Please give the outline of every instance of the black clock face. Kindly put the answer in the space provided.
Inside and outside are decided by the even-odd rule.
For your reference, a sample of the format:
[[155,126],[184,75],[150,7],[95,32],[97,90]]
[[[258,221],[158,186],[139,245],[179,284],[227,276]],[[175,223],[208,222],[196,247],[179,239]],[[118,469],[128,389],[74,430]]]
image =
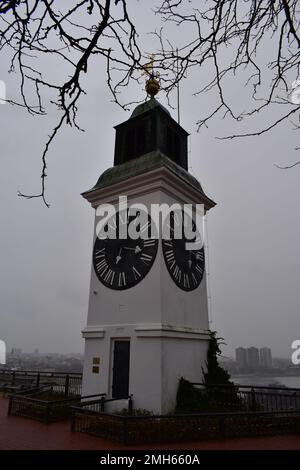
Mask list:
[[123,239],[119,238],[120,219],[125,215],[119,212],[107,222],[108,224],[116,230],[116,239],[107,238],[101,239],[97,237],[94,245],[93,258],[93,264],[95,272],[100,282],[110,289],[121,290],[125,290],[138,284],[147,274],[150,270],[154,262],[157,253],[158,243],[158,239],[150,238],[152,221],[149,215],[145,217],[148,222],[141,224],[139,217],[135,216],[128,216],[127,221],[127,227],[132,223],[136,225],[136,231],[143,235],[135,239],[131,238]]
[[[162,240],[162,246],[164,259],[169,273],[171,277],[177,286],[186,291],[191,291],[199,287],[203,277],[205,265],[204,247],[194,250],[188,250],[186,244],[190,242],[194,242],[201,236],[196,230],[196,226],[194,221],[190,221],[192,225],[193,229],[196,233],[194,239],[185,239],[184,232],[183,217],[177,217],[176,214],[172,213],[170,219],[170,238]],[[174,235],[177,224],[182,224],[182,238],[177,239]]]

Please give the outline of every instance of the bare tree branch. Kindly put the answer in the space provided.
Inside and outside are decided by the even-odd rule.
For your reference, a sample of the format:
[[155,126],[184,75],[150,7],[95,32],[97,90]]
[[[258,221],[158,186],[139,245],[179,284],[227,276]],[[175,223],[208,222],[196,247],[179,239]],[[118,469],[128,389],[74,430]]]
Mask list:
[[[199,100],[203,94],[209,94],[212,104],[197,121],[198,130],[208,126],[213,119],[230,119],[235,125],[252,119],[259,113],[261,117],[261,128],[256,131],[244,133],[235,132],[221,139],[264,135],[300,112],[300,83],[296,83],[300,76],[300,10],[298,0],[207,0],[203,2],[184,0],[161,0],[160,6],[156,8],[155,13],[164,26],[153,33],[156,46],[153,70],[160,73],[161,86],[169,100],[173,90],[184,77],[196,74],[201,84],[192,94]],[[88,72],[90,59],[95,56],[103,57],[106,64],[106,81],[114,102],[126,109],[126,105],[120,101],[121,92],[131,80],[138,80],[146,57],[132,12],[128,10],[129,2],[125,0],[72,0],[65,2],[58,0],[0,0],[0,52],[5,51],[11,54],[10,72],[16,72],[20,78],[20,100],[11,103],[25,108],[31,115],[43,115],[47,112],[45,102],[45,89],[57,97],[49,101],[56,106],[59,114],[58,121],[49,136],[42,153],[41,191],[36,194],[18,193],[23,197],[32,198],[39,197],[48,205],[45,194],[45,182],[47,166],[47,156],[54,139],[65,124],[81,130],[76,119],[81,97],[85,94],[82,78]],[[41,63],[44,56],[55,58],[58,68],[62,65],[61,78],[54,81],[42,71]],[[247,97],[244,109],[231,98],[232,84],[245,83],[244,92]],[[177,27],[176,43],[172,44],[169,31]],[[264,61],[266,46],[270,52],[268,62]],[[270,113],[278,109],[278,116],[270,120]],[[286,112],[282,114],[282,106],[286,106]]]
[[290,169],[300,164],[300,160],[299,162],[297,162],[293,164],[286,166],[281,166],[277,164],[274,164],[277,168],[282,169]]
[[[300,57],[300,46],[299,27],[300,15],[299,2],[295,0],[228,0],[197,2],[194,9],[187,0],[164,0],[155,12],[163,18],[166,25],[164,29],[156,32],[161,46],[157,61],[163,64],[163,68],[171,70],[174,74],[166,79],[164,86],[168,94],[187,72],[199,74],[201,69],[206,70],[209,80],[193,93],[196,97],[209,93],[215,106],[197,121],[198,128],[207,127],[212,119],[228,117],[238,123],[259,113],[266,120],[260,130],[246,133],[237,133],[221,138],[226,139],[249,136],[258,136],[270,131],[294,114],[299,114],[300,95],[300,81],[298,86],[299,96],[294,102],[287,99],[293,82],[299,77]],[[240,83],[245,78],[245,94],[249,86],[251,91],[248,96],[250,104],[248,110],[238,111],[231,100],[227,98],[232,88],[232,83]],[[179,36],[186,38],[176,54],[176,45],[171,45],[169,40],[165,39],[169,24],[178,26]],[[275,106],[279,104],[285,104],[289,109],[283,116],[280,111],[278,118],[270,123],[269,110],[276,112]],[[266,47],[274,53],[266,64],[259,59],[264,53]]]
[[[9,102],[26,108],[31,115],[45,115],[43,91],[45,87],[57,94],[57,99],[51,102],[55,104],[60,114],[58,122],[48,137],[42,156],[41,191],[36,194],[26,194],[19,192],[20,196],[30,199],[39,197],[49,207],[45,194],[45,180],[47,176],[47,156],[50,146],[64,124],[76,127],[81,130],[76,121],[79,100],[85,92],[81,84],[83,74],[87,73],[89,60],[94,55],[101,55],[107,62],[107,81],[114,101],[121,106],[125,107],[119,100],[118,89],[126,85],[136,70],[141,68],[142,55],[138,46],[136,29],[128,14],[127,0],[89,0],[73,1],[69,10],[58,0],[21,0],[5,2],[0,0],[0,21],[1,27],[0,50],[10,49],[12,53],[10,72],[19,72],[21,102]],[[49,54],[54,55],[68,66],[68,77],[61,82],[56,83],[44,77],[38,65],[34,65],[35,60]],[[34,84],[33,88],[38,104],[31,104],[32,94],[27,92],[28,84]],[[114,80],[113,71],[118,69],[118,77],[123,66],[123,77]]]

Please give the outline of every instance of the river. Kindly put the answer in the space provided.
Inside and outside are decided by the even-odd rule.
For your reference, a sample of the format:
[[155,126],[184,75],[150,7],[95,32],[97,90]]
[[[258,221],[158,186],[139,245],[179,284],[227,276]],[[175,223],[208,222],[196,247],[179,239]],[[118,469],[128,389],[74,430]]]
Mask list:
[[283,385],[287,387],[296,388],[300,388],[300,376],[275,376],[265,375],[267,376],[260,375],[256,375],[248,375],[232,376],[231,379],[234,383],[242,385],[259,385],[264,386],[262,385],[271,386],[279,386]]

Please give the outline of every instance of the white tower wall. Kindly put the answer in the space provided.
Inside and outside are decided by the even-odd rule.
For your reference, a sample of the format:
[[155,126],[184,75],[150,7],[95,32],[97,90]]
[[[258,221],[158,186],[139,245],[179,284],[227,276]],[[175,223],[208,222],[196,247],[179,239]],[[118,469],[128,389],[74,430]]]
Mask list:
[[[132,394],[134,407],[147,409],[157,413],[166,413],[174,410],[178,383],[181,376],[194,383],[202,381],[202,369],[205,365],[209,336],[206,278],[205,274],[199,287],[193,291],[183,291],[173,282],[166,268],[160,240],[155,261],[150,271],[142,281],[134,287],[120,291],[110,289],[101,284],[92,268],[91,274],[90,291],[87,324],[82,334],[85,339],[85,353],[83,383],[83,395],[106,393],[109,398],[112,390],[113,343],[116,338],[130,340],[130,357],[129,394]],[[117,204],[119,195],[127,195],[129,204],[133,202],[140,202],[148,206],[152,203],[203,203],[203,194],[163,166],[157,170],[133,177],[125,181],[85,193],[84,197],[89,200],[94,208],[103,203]],[[100,358],[99,373],[93,372],[93,358]]]

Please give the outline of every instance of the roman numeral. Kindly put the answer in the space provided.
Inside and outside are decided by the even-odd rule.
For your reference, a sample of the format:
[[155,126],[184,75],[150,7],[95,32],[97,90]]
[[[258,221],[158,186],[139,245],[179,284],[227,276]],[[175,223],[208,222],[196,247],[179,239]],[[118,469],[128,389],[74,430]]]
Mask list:
[[99,274],[102,278],[106,272],[108,268],[107,264],[102,270],[102,271],[99,272]]
[[135,280],[136,280],[141,277],[141,274],[134,266],[132,267]]
[[121,272],[119,273],[118,282],[118,286],[121,287],[126,286],[126,281],[125,272]]
[[174,252],[173,250],[169,250],[164,254],[166,254],[166,258],[168,263],[169,263],[175,259]]
[[196,259],[199,260],[203,261],[204,259],[204,253],[201,251],[200,251],[196,253]]
[[164,245],[168,247],[173,247],[173,245],[171,241],[164,241]]
[[155,245],[156,240],[154,239],[147,239],[149,240],[144,240],[144,247],[150,247]]
[[152,261],[152,257],[150,255],[143,253],[142,253],[140,258],[142,262],[143,261],[146,265],[148,264]]
[[181,273],[182,275],[180,268],[177,266],[175,266],[173,273],[174,276],[177,281],[180,282],[181,280]]
[[192,278],[194,285],[197,285],[198,282],[193,272],[192,274]]
[[102,260],[97,263],[96,262],[96,267],[98,271],[100,271],[106,266],[107,266],[106,260],[104,259]]
[[190,288],[190,282],[188,274],[184,273],[183,279],[184,287],[186,288]]
[[109,269],[104,278],[104,281],[110,284],[111,285],[112,285],[114,280],[115,272],[110,269]]
[[203,272],[203,271],[202,267],[201,267],[197,264],[195,267],[196,269],[200,274],[201,276]]
[[97,249],[95,253],[95,258],[97,259],[101,258],[105,256],[105,248],[100,249],[102,250]]

